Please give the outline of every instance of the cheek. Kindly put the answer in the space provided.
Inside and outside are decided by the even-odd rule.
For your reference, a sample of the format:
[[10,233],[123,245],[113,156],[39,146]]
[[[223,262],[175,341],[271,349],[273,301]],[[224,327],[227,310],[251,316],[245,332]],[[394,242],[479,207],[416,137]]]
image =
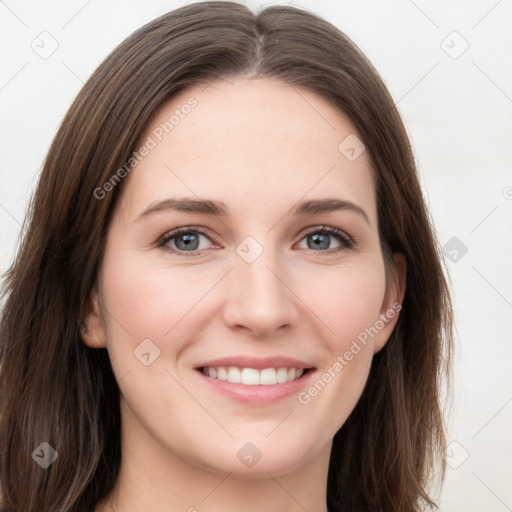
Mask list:
[[117,374],[123,374],[134,366],[139,367],[133,355],[143,341],[149,339],[156,347],[155,351],[163,356],[158,362],[175,360],[186,347],[191,330],[197,330],[212,319],[201,312],[205,304],[204,298],[227,270],[224,268],[209,268],[207,272],[201,271],[195,266],[177,265],[172,266],[158,261],[151,261],[147,253],[134,254],[129,251],[114,251],[107,253],[103,263],[102,282],[103,298],[109,353]]
[[[147,255],[125,255],[118,253],[104,260],[102,283],[109,356],[123,397],[131,412],[156,438],[158,433],[153,431],[151,425],[169,425],[168,411],[177,409],[186,410],[190,405],[190,398],[171,376],[175,375],[174,363],[188,344],[188,336],[195,311],[194,307],[215,281],[215,275],[208,280],[198,280],[197,274],[182,267],[173,268],[147,264]],[[180,425],[181,420],[185,420],[182,415],[176,415],[172,423],[172,430],[176,435],[187,426]],[[201,411],[198,405],[194,413],[200,417]]]
[[173,327],[194,305],[205,292],[201,290],[211,279],[198,279],[198,271],[191,267],[166,265],[161,261],[152,261],[152,255],[143,252],[133,254],[127,249],[106,254],[103,266],[102,287],[104,291],[104,300],[111,315],[115,319],[128,331],[136,335],[161,337]]
[[103,263],[102,275],[103,305],[109,351],[113,364],[120,363],[122,359],[126,365],[133,364],[133,352],[143,340],[150,339],[160,351],[164,351],[164,341],[170,338],[175,327],[190,309],[198,292],[190,282],[190,276],[178,270],[173,271],[156,266],[142,265],[147,255],[125,255],[120,251],[115,254],[107,254]]
[[329,284],[320,291],[316,286],[310,296],[311,308],[333,332],[323,338],[324,347],[327,351],[316,380],[299,394],[298,402],[318,430],[323,429],[325,436],[332,437],[349,416],[359,399],[367,381],[374,352],[373,345],[374,334],[371,330],[378,320],[385,291],[384,268],[376,258],[372,265],[342,269],[337,273],[330,273]]
[[347,346],[369,327],[373,326],[379,315],[385,292],[384,267],[377,260],[371,265],[348,268],[340,268],[339,272],[329,272],[323,287],[318,286],[310,287],[308,295],[308,304],[317,316],[330,328],[332,349],[338,352],[346,350]]

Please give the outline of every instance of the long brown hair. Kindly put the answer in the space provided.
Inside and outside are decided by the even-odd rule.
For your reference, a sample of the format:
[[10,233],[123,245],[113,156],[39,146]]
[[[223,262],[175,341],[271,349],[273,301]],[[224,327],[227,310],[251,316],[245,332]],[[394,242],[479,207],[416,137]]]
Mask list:
[[[102,258],[106,230],[124,182],[98,197],[97,191],[116,174],[130,157],[149,120],[163,102],[186,87],[228,76],[275,77],[293,86],[305,86],[330,101],[348,116],[363,140],[370,158],[376,188],[380,239],[385,254],[404,253],[407,264],[407,286],[399,321],[386,346],[374,357],[367,385],[352,414],[334,437],[328,476],[328,508],[333,512],[389,511],[410,512],[435,504],[429,489],[433,477],[441,481],[445,471],[441,455],[445,442],[440,397],[440,378],[446,374],[452,339],[452,320],[449,294],[433,229],[422,195],[410,143],[396,107],[382,80],[363,54],[342,32],[318,16],[293,7],[271,6],[256,14],[240,4],[219,1],[190,4],[155,19],[122,42],[93,73],[68,111],[52,143],[27,214],[23,240],[5,280],[4,305],[0,327],[0,486],[3,512],[69,511],[90,510],[113,489],[121,463],[119,390],[105,349],[90,349],[81,340],[80,327]],[[33,452],[45,441],[59,453],[57,461],[44,470],[34,462]]]

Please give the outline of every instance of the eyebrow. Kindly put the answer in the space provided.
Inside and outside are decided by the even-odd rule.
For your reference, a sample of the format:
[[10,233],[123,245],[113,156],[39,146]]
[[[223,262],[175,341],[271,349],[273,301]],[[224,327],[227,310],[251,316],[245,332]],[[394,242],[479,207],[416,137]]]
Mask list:
[[[154,212],[158,212],[170,210],[193,213],[198,213],[216,216],[225,217],[229,215],[229,210],[223,202],[206,199],[184,197],[182,198],[169,198],[150,204],[137,218],[135,222],[139,222]],[[292,213],[295,215],[318,214],[341,210],[353,211],[363,217],[367,224],[370,225],[369,217],[361,207],[348,200],[336,199],[317,199],[302,202],[296,205]]]

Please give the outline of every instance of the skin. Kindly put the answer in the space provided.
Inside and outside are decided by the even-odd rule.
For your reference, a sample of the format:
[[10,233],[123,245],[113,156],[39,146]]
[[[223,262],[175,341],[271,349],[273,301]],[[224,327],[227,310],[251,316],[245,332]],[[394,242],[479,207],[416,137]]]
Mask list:
[[[200,511],[325,511],[327,471],[332,439],[355,406],[363,390],[374,353],[384,346],[398,320],[395,314],[315,397],[301,405],[296,394],[271,404],[240,403],[211,389],[194,368],[200,361],[229,356],[291,356],[314,366],[317,380],[347,351],[360,333],[404,297],[405,264],[400,254],[394,258],[398,271],[387,283],[378,230],[375,192],[367,152],[350,162],[337,148],[342,140],[356,132],[349,119],[316,93],[272,79],[237,78],[189,88],[171,99],[156,112],[140,144],[192,96],[199,102],[127,176],[108,231],[105,254],[91,299],[83,341],[90,347],[106,347],[121,391],[123,461],[116,490],[95,510],[131,512],[153,510]],[[150,205],[167,198],[183,196],[221,201],[230,209],[228,217],[164,210],[136,219]],[[203,227],[209,236],[200,235],[199,255],[187,256],[170,252],[184,247],[176,239],[159,248],[156,241],[175,228],[189,226]],[[350,209],[298,216],[289,213],[299,201],[325,198],[348,200],[362,208],[369,219]],[[310,248],[306,228],[324,226],[341,229],[357,243],[350,249],[333,236],[327,237],[327,249]],[[159,357],[146,367],[134,355],[135,348],[148,337],[160,351]],[[250,264],[235,251],[248,235],[254,237],[264,252]],[[255,445],[263,457],[250,468],[242,464],[236,454],[248,441]]]

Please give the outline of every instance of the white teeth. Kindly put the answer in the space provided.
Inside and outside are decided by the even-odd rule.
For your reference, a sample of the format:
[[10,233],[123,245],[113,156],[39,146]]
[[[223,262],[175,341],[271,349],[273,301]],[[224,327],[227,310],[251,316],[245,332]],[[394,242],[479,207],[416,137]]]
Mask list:
[[259,381],[260,385],[273,385],[277,384],[276,370],[273,368],[268,368],[260,371],[260,379]]
[[208,376],[215,379],[224,380],[233,383],[241,383],[245,385],[274,385],[282,383],[290,382],[299,378],[303,375],[304,369],[288,368],[283,367],[279,368],[267,368],[259,370],[253,368],[223,367],[205,367],[202,372]]
[[259,374],[258,370],[250,368],[243,368],[242,372],[241,373],[241,380],[242,384],[249,385],[258,385],[259,383]]
[[282,383],[287,382],[288,378],[287,379],[288,371],[286,368],[279,368],[277,372],[277,381],[278,383]]
[[225,379],[229,382],[236,383],[241,383],[241,374],[240,370],[236,367],[229,367],[227,371],[227,379]]

